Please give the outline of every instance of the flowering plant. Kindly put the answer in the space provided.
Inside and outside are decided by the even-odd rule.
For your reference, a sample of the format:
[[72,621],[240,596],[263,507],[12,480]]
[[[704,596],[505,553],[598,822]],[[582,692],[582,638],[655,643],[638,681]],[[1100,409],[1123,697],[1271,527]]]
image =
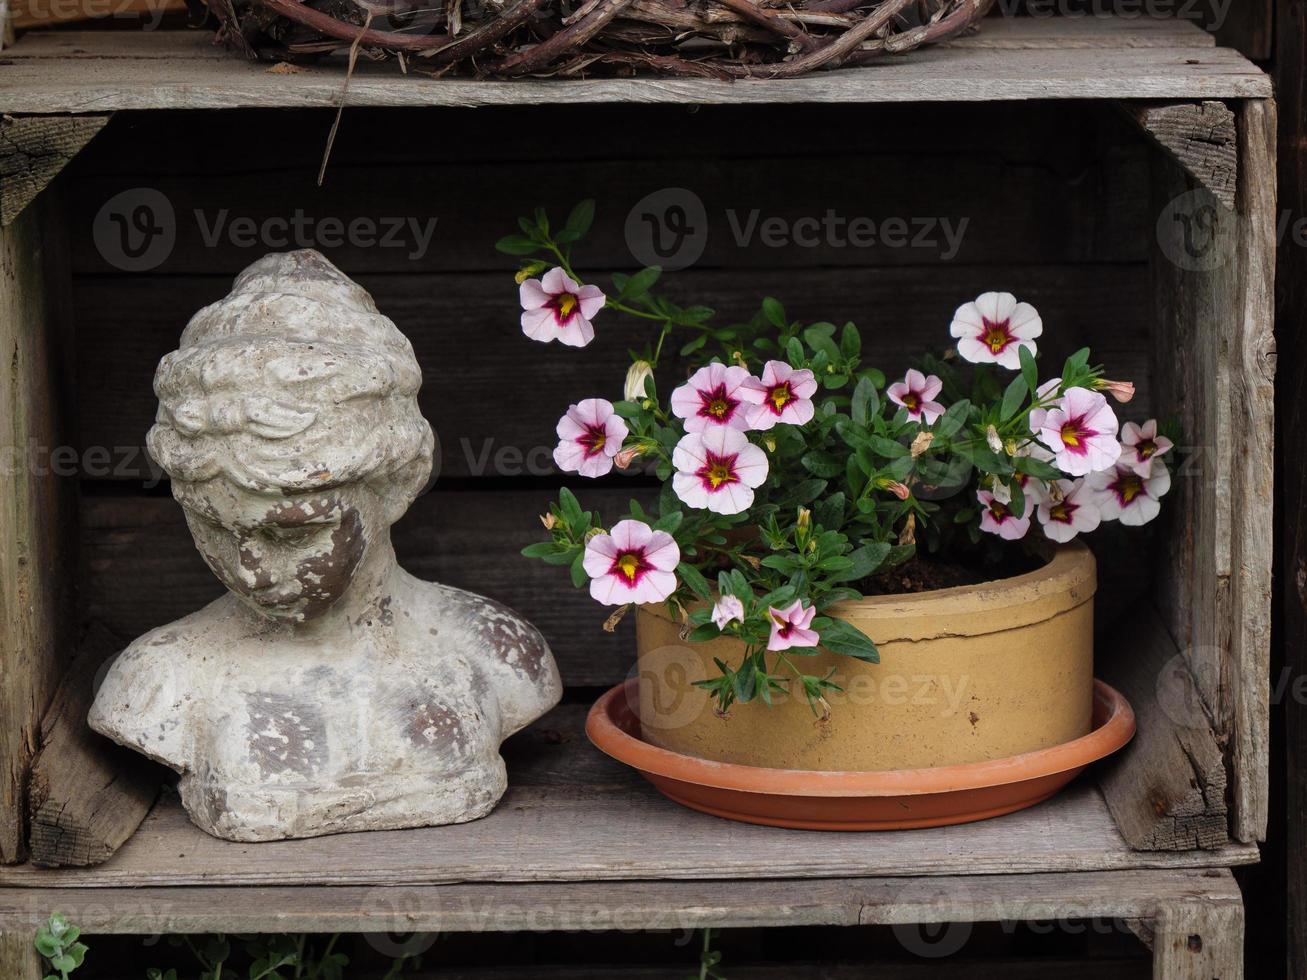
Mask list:
[[[952,557],[995,551],[1016,540],[1066,542],[1108,520],[1141,525],[1156,516],[1171,479],[1163,459],[1173,446],[1153,421],[1121,427],[1107,396],[1128,403],[1134,386],[1105,379],[1085,348],[1066,359],[1058,376],[1041,381],[1036,355],[1043,325],[1035,308],[1008,293],[988,292],[956,309],[950,328],[956,347],[887,385],[884,373],[861,362],[861,338],[854,324],[797,323],[770,297],[748,322],[720,326],[706,306],[681,307],[654,292],[660,269],[614,276],[611,294],[585,282],[572,265],[571,248],[590,228],[594,204],[584,201],[555,233],[543,211],[520,221],[521,233],[500,240],[499,250],[525,258],[519,273],[522,332],[535,341],[586,346],[601,311],[648,320],[654,340],[633,356],[621,400],[591,397],[569,406],[557,425],[556,464],[588,478],[638,466],[651,468],[662,488],[651,511],[636,502],[609,528],[566,488],[543,519],[550,539],[525,547],[523,554],[570,568],[573,582],[604,604],[619,607],[606,625],[610,629],[631,604],[665,602],[681,617],[693,642],[731,635],[745,645],[741,663],[716,662],[721,675],[698,683],[714,695],[720,709],[800,688],[815,711],[823,711],[833,672],[809,674],[799,664],[820,649],[876,663],[877,650],[868,636],[832,614],[832,607],[876,589],[877,576],[912,559],[918,548]],[[668,338],[683,337],[670,358]]]

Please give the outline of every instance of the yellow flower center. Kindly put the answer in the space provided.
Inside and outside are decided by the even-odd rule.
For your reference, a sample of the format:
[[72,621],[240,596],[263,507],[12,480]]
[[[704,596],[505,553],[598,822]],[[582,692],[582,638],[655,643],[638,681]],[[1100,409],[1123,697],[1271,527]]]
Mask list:
[[1061,438],[1064,444],[1071,447],[1076,447],[1080,445],[1080,433],[1078,428],[1070,423],[1066,423],[1061,430]]
[[771,391],[769,397],[775,408],[778,412],[790,401],[794,399],[788,382],[776,386]]
[[562,317],[566,318],[571,316],[577,306],[578,300],[574,294],[565,293],[558,296],[557,308]]
[[707,408],[708,413],[716,417],[720,418],[724,417],[729,409],[727,402],[721,398],[715,398],[709,404]]
[[997,324],[986,319],[984,323],[985,329],[980,338],[981,342],[988,346],[992,353],[996,355],[1003,351],[1006,346],[1013,340],[1008,328],[1007,320]]
[[1066,503],[1058,503],[1051,506],[1049,510],[1049,519],[1064,523],[1070,523],[1071,517]]
[[1117,490],[1120,497],[1125,504],[1129,504],[1145,490],[1140,476],[1133,474],[1129,474],[1120,479],[1117,486]]
[[718,462],[711,465],[708,469],[708,480],[715,489],[728,482],[732,482],[735,478],[731,469],[727,464]]
[[630,581],[635,581],[640,564],[638,557],[633,554],[627,554],[619,558],[616,564],[620,572]]

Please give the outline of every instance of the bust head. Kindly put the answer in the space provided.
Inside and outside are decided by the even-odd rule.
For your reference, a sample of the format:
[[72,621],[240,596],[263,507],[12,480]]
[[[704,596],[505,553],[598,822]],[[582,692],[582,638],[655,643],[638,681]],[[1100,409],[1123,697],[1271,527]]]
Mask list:
[[415,401],[422,377],[409,341],[376,308],[370,296],[313,249],[267,255],[237,277],[231,293],[195,314],[183,333],[179,349],[162,358],[154,379],[160,408],[147,440],[151,454],[168,475],[201,555],[231,592],[266,618],[290,623],[316,619],[347,593],[359,569],[384,541],[387,557],[389,528],[406,510],[430,476],[434,438]]

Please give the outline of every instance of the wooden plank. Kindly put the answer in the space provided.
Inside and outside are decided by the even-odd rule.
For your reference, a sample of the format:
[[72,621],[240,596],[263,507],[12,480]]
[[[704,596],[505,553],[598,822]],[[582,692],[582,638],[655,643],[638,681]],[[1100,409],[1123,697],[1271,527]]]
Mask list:
[[[527,341],[517,328],[515,287],[505,273],[474,275],[359,276],[359,280],[412,341],[425,378],[419,404],[436,429],[442,450],[440,477],[552,477],[556,417],[570,403],[599,391],[616,392],[629,362],[628,348],[643,346],[649,336],[641,323],[600,314],[596,340],[583,352]],[[1148,272],[1143,266],[1003,266],[978,268],[958,266],[942,276],[934,266],[899,269],[826,269],[786,272],[782,284],[775,269],[687,271],[668,277],[667,294],[678,303],[709,298],[726,322],[751,315],[761,297],[775,292],[793,316],[810,320],[857,321],[862,331],[864,359],[891,374],[907,368],[912,349],[935,350],[947,344],[947,321],[958,303],[1002,282],[1039,308],[1046,324],[1044,360],[1053,364],[1085,344],[1118,376],[1132,378],[1139,389],[1129,417],[1146,418],[1149,408]],[[151,478],[142,443],[157,409],[151,380],[159,358],[175,347],[182,327],[193,312],[224,294],[228,279],[177,277],[143,280],[133,277],[79,278],[74,291],[78,336],[76,354],[78,375],[96,381],[83,387],[77,411],[84,472],[94,478],[143,483]],[[526,411],[504,392],[547,391],[539,411]],[[460,359],[458,370],[450,370],[450,352],[481,349],[489,356]],[[665,390],[677,377],[671,368],[661,377]],[[86,455],[95,446],[105,456],[97,462]],[[1103,290],[1103,276],[1111,276],[1115,288]],[[147,305],[138,301],[143,292],[153,297]]]
[[109,115],[98,115],[51,118],[6,116],[0,119],[0,225],[10,225],[19,214],[86,145],[107,123]]
[[1271,102],[1240,104],[1238,114],[1241,152],[1238,237],[1239,276],[1227,300],[1233,306],[1237,330],[1230,339],[1231,375],[1230,391],[1231,431],[1236,434],[1229,491],[1237,503],[1232,512],[1231,603],[1234,626],[1231,639],[1234,709],[1233,776],[1234,836],[1246,841],[1266,839],[1268,814],[1270,667],[1274,461],[1274,376],[1276,360],[1274,329],[1274,286],[1278,223],[1276,196],[1276,106]]
[[[986,101],[1040,98],[1194,99],[1265,98],[1272,94],[1268,78],[1238,53],[1213,46],[1128,48],[1062,47],[1017,48],[998,60],[986,49],[958,46],[924,49],[875,67],[816,73],[791,80],[726,82],[660,78],[484,82],[399,75],[394,65],[360,64],[349,89],[349,105],[478,106],[612,102],[713,104],[717,103]],[[208,37],[155,31],[150,39],[170,52],[166,58],[117,57],[114,41],[97,32],[69,38],[83,52],[74,71],[57,57],[18,57],[3,68],[0,96],[12,112],[51,113],[163,108],[332,107],[339,101],[343,73],[339,57],[297,75],[269,75],[264,65],[211,58]],[[997,19],[985,30],[1001,36],[1017,19]]]
[[0,976],[8,980],[42,980],[46,972],[33,944],[34,929],[32,933],[16,932],[0,932]]
[[709,867],[718,878],[884,877],[1123,870],[1147,868],[1215,868],[1257,860],[1256,846],[1236,845],[1213,851],[1135,852],[1120,837],[1099,793],[1084,779],[1038,807],[1003,817],[960,826],[864,835],[833,832],[787,831],[732,822],[698,813],[666,800],[634,772],[596,751],[581,734],[584,706],[564,705],[505,745],[510,788],[496,810],[482,820],[462,825],[248,845],[221,841],[193,827],[174,798],[162,800],[130,841],[102,866],[80,869],[39,869],[29,865],[0,869],[0,886],[93,888],[208,885],[395,885],[567,881],[702,879]]
[[1242,980],[1244,973],[1244,911],[1241,903],[1237,901],[1218,904],[1186,902],[1163,907],[1155,923],[1153,977],[1157,980]]
[[581,882],[561,884],[490,884],[429,886],[335,887],[167,888],[0,889],[0,926],[33,930],[54,904],[87,935],[108,934],[318,932],[600,932],[650,929],[683,931],[707,927],[838,926],[1127,918],[1150,919],[1165,907],[1198,904],[1221,909],[1238,903],[1240,894],[1228,871],[1151,871],[943,877],[847,878],[769,881]]
[[25,819],[28,764],[36,747],[39,721],[52,695],[69,648],[73,570],[70,541],[75,522],[75,482],[54,476],[47,454],[66,442],[68,353],[67,271],[62,212],[48,193],[7,228],[0,228],[0,421],[0,597],[0,864],[21,859],[26,840]]
[[[572,589],[565,570],[521,557],[520,548],[544,536],[537,516],[545,511],[556,491],[542,489],[483,494],[441,490],[420,498],[395,530],[394,540],[401,565],[419,577],[481,592],[512,606],[540,628],[552,647],[566,685],[573,687],[609,686],[625,678],[634,667],[634,628],[628,617],[612,635],[600,628],[609,611],[595,604],[585,591]],[[179,506],[168,497],[142,499],[86,498],[84,508],[82,618],[113,633],[122,646],[147,630],[187,615],[222,594],[224,590],[196,552]],[[609,522],[624,512],[633,494],[650,503],[648,487],[623,488],[619,477],[616,486],[588,492],[585,500]]]
[[86,722],[101,664],[122,647],[106,630],[97,629],[81,643],[81,653],[68,670],[41,725],[41,748],[32,765],[29,797],[30,827],[29,852],[32,863],[49,867],[94,865],[107,859],[134,832],[149,811],[169,773],[161,767],[91,731]]
[[1123,618],[1123,628],[1099,647],[1098,672],[1128,697],[1137,717],[1137,733],[1129,745],[1099,770],[1099,784],[1119,830],[1132,847],[1147,850],[1175,850],[1224,847],[1228,841],[1225,761],[1189,672],[1189,667],[1151,604],[1142,602]]
[[1200,103],[1132,104],[1125,107],[1129,117],[1196,181],[1214,195],[1230,211],[1234,211],[1238,164],[1238,138],[1234,112],[1221,102],[1208,101]]

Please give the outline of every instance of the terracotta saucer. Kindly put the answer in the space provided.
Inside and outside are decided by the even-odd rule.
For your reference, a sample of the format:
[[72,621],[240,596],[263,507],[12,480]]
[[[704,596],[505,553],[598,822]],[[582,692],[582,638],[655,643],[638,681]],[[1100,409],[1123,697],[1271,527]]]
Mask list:
[[714,762],[665,750],[642,740],[635,708],[638,703],[638,679],[633,678],[603,694],[588,713],[586,735],[602,752],[639,770],[665,796],[690,808],[734,820],[790,828],[830,830],[883,830],[928,827],[969,822],[1006,814],[1044,801],[1068,783],[1089,764],[1122,748],[1135,733],[1135,716],[1127,700],[1113,688],[1096,679],[1092,731],[1083,737],[1053,747],[991,761],[913,770],[871,771],[814,771],[775,769]]

